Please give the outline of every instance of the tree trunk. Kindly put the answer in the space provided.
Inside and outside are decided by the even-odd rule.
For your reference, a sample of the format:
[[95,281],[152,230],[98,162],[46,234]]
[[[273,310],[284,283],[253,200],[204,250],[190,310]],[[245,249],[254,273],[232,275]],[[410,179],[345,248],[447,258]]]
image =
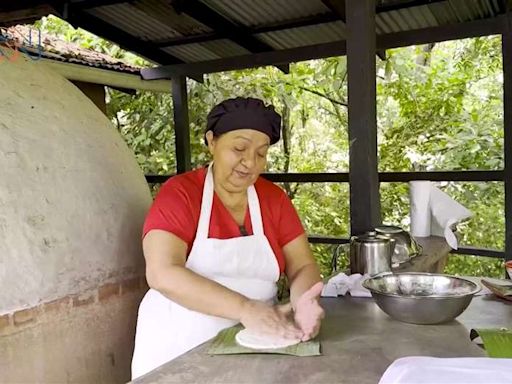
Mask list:
[[435,43],[430,43],[425,45],[424,45],[422,49],[422,52],[417,56],[416,61],[417,64],[422,66],[426,66],[430,65],[431,53],[435,45]]
[[[283,100],[282,121],[282,134],[284,155],[284,159],[283,172],[288,174],[290,165],[290,142],[291,130],[290,113],[290,109],[288,105],[285,100]],[[290,199],[293,199],[295,190],[293,192],[289,183],[284,183],[284,187]]]

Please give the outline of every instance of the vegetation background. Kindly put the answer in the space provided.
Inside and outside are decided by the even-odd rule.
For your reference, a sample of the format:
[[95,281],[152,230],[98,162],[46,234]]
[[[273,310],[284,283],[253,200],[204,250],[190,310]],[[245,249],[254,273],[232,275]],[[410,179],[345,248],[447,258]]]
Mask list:
[[[377,58],[378,140],[380,172],[426,170],[501,170],[504,165],[503,140],[503,88],[500,37],[485,37],[389,50],[385,62]],[[283,117],[283,138],[270,152],[268,171],[274,172],[348,172],[347,101],[347,77],[345,56],[292,64],[288,75],[273,67],[236,71],[207,75],[203,85],[190,80],[188,84],[192,161],[194,168],[209,161],[203,142],[206,115],[215,104],[227,98],[239,96],[254,96],[273,104]],[[170,94],[141,92],[131,95],[108,88],[108,116],[134,152],[138,162],[146,174],[174,174],[175,168],[172,99]],[[504,188],[501,182],[444,182],[437,185],[475,214],[470,220],[458,226],[462,245],[498,249],[504,249]],[[349,184],[329,183],[282,184],[292,199],[308,232],[312,234],[345,237],[349,237]],[[36,27],[87,48],[95,49],[135,65],[146,66],[150,64],[110,43],[82,30],[76,30],[60,19],[48,17],[36,23]],[[384,223],[396,225],[409,229],[408,183],[382,183],[380,189]],[[503,260],[480,257],[451,255],[445,273],[503,277]],[[333,247],[328,245],[313,245],[314,253],[325,275],[329,274]],[[341,265],[348,265],[346,256]]]

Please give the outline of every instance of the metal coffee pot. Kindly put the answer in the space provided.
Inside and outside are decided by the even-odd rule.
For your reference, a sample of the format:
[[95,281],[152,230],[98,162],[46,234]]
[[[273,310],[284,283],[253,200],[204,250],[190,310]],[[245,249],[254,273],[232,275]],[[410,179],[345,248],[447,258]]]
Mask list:
[[395,239],[395,246],[391,261],[393,266],[397,266],[402,263],[408,261],[412,258],[421,254],[422,248],[407,231],[403,230],[401,227],[388,225],[383,225],[375,228],[378,237]]
[[362,235],[350,237],[350,267],[351,273],[369,274],[373,276],[382,273],[391,271],[391,260],[394,250],[395,240],[391,238],[379,237],[375,231],[370,231]]

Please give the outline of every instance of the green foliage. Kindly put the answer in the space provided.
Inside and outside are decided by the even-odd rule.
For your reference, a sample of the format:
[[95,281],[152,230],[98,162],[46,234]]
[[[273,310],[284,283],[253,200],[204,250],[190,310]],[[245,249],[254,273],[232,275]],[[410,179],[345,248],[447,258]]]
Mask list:
[[[439,44],[429,50],[429,63],[417,61],[426,52],[424,47],[412,47],[389,51],[385,78],[380,78],[378,83],[379,99],[380,171],[447,170],[501,170],[504,164],[503,143],[503,130],[501,52],[501,39],[494,37],[487,37]],[[502,183],[439,183],[440,187],[451,196],[474,212],[474,218],[458,226],[462,244],[499,249],[504,249],[504,196]],[[381,189],[384,221],[391,223],[398,223],[408,228],[408,189],[406,184],[383,185]],[[483,258],[451,256],[445,272],[460,274],[481,274],[501,277],[503,268],[500,261]]]
[[146,174],[168,174],[175,171],[175,156],[174,131],[169,129],[172,118],[172,109],[169,115],[169,105],[172,105],[172,99],[169,94],[164,94],[148,92],[138,92],[134,97],[112,89],[108,89],[108,97],[107,112],[126,141],[136,154],[137,160]]
[[[387,61],[377,61],[377,79],[379,167],[380,172],[424,170],[496,170],[504,167],[503,134],[501,42],[496,36],[390,50]],[[203,141],[206,114],[215,104],[227,98],[239,96],[254,96],[273,104],[283,116],[284,139],[270,151],[268,170],[272,172],[346,172],[348,167],[346,60],[340,57],[292,64],[288,76],[273,67],[207,75],[204,84],[188,81],[192,163],[194,167],[205,164],[209,159]],[[135,154],[141,167],[146,173],[169,174],[175,171],[173,116],[171,95],[142,92],[130,95],[108,88],[108,114]],[[440,183],[442,189],[474,212],[474,217],[458,227],[462,244],[500,249],[504,248],[504,193],[502,183]],[[309,233],[337,236],[349,236],[349,190],[346,184],[283,184],[293,201]],[[80,30],[74,30],[64,22],[53,17],[41,20],[39,26],[66,39],[139,65],[148,65],[142,60],[99,38]],[[409,225],[408,185],[404,183],[381,183],[382,214],[385,223],[400,225],[407,229]],[[500,260],[473,257],[451,256],[446,269],[448,273],[502,276],[503,270]],[[330,264],[334,246],[314,245],[313,250],[324,275],[330,274]],[[348,266],[348,259],[344,253],[340,266]]]

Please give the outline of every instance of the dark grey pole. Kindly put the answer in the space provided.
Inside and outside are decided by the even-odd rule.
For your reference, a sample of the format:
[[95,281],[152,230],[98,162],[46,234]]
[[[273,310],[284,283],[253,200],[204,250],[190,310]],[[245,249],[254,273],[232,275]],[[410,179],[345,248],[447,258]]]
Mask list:
[[376,100],[376,57],[375,0],[346,0],[347,32],[348,103],[349,158],[350,204],[351,234],[359,234],[373,228],[381,222],[377,151]]
[[176,158],[176,168],[177,173],[182,173],[191,169],[190,136],[188,109],[188,103],[186,79],[186,76],[177,76],[171,78],[172,84],[173,112],[174,114],[175,138]]
[[505,260],[512,260],[512,151],[512,62],[512,31],[502,34],[503,76],[504,76],[503,95],[504,121],[504,181],[505,203]]

